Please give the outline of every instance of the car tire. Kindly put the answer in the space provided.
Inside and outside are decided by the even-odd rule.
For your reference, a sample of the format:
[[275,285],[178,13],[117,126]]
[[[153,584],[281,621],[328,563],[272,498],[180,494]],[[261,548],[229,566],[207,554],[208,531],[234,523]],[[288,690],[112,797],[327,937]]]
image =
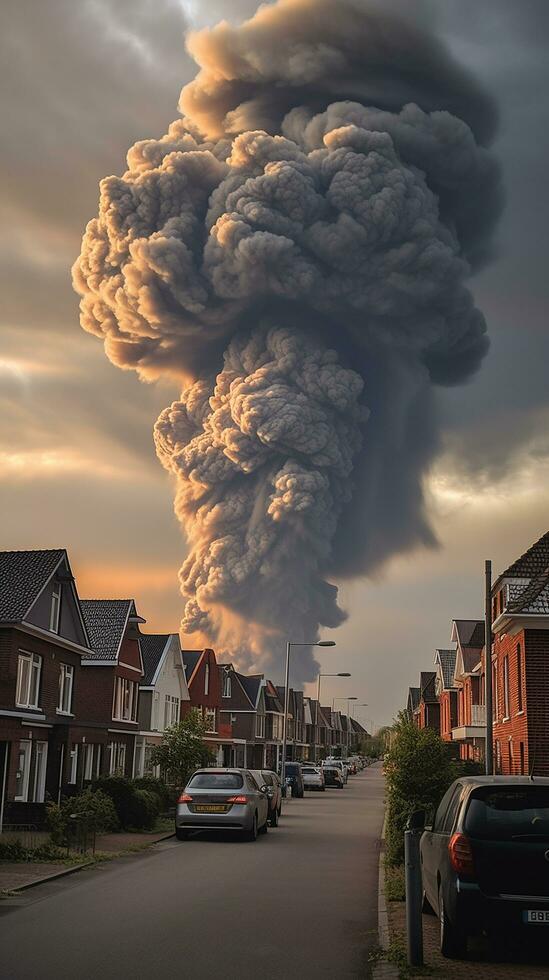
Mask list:
[[178,841],[184,841],[188,840],[189,834],[188,830],[180,828],[175,828],[175,835]]
[[446,911],[441,887],[439,885],[439,911],[440,933],[440,949],[441,953],[445,958],[454,959],[460,959],[465,957],[467,952],[467,937],[463,930],[456,928],[449,918]]
[[325,792],[326,787],[324,786],[323,786],[319,789],[321,789],[321,792]]
[[278,808],[277,815],[278,813],[278,820],[280,820],[282,809],[282,804],[280,804]]
[[277,827],[278,825],[278,821],[279,817],[277,808],[276,808],[271,816],[270,821],[271,827]]
[[268,817],[267,817],[264,824],[259,828],[258,829],[258,833],[264,835],[268,833],[269,825]]
[[254,814],[251,829],[245,833],[245,840],[252,842],[257,840],[258,832],[257,818],[257,814]]

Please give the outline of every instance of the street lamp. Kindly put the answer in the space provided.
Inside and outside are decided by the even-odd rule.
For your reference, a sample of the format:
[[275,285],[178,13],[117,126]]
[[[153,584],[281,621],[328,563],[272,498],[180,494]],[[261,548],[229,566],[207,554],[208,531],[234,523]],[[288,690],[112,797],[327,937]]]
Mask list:
[[[352,677],[351,673],[347,672],[329,673],[319,673],[318,677],[317,696],[317,701],[315,715],[315,729],[318,729],[318,716],[320,705],[321,677]],[[315,746],[313,751],[314,759],[313,761],[316,761],[316,741]]]
[[287,721],[289,701],[289,675],[291,647],[296,646],[334,647],[336,645],[335,641],[320,641],[308,643],[287,641],[285,673],[285,689],[284,704],[283,727],[283,737],[281,763],[281,776],[283,791],[285,787],[285,770],[287,739]]

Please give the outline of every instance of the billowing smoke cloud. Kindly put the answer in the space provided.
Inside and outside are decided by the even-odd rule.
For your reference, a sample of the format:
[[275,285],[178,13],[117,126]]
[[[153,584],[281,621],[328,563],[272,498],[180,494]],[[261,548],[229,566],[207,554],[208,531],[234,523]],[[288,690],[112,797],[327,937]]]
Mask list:
[[[462,383],[479,365],[488,345],[485,324],[465,284],[472,271],[490,256],[490,236],[502,203],[498,168],[487,147],[495,131],[494,105],[437,41],[388,4],[350,0],[280,0],[237,28],[224,24],[191,36],[188,47],[202,69],[181,94],[182,119],[173,123],[165,137],[136,144],[128,153],[128,172],[102,181],[99,217],[88,224],[74,274],[83,328],[103,338],[109,359],[150,379],[166,373],[184,378],[182,399],[163,412],[154,428],[158,456],[177,479],[176,509],[191,549],[181,571],[181,589],[187,600],[182,628],[231,653],[243,667],[253,662],[268,670],[287,638],[315,640],[320,625],[337,627],[344,615],[337,605],[337,588],[326,579],[369,572],[394,553],[433,540],[424,511],[422,479],[438,447],[432,385]],[[303,678],[312,676],[312,657],[300,660]]]

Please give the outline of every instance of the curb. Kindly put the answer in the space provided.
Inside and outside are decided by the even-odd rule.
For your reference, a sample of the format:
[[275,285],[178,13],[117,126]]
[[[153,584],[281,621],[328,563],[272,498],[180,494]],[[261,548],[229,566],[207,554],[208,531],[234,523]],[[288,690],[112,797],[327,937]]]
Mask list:
[[[387,951],[390,943],[390,937],[389,924],[386,900],[384,888],[384,862],[383,851],[380,849],[379,863],[378,886],[378,937],[379,945],[382,950]],[[374,965],[372,973],[373,980],[399,980],[399,972],[396,966],[388,961],[387,959],[383,959]],[[384,842],[387,816],[385,815],[381,836],[381,841]]]
[[[70,875],[89,867],[94,866],[100,862],[93,859],[65,868],[61,871],[51,873],[33,881],[18,885],[13,891],[18,893],[39,885]],[[150,847],[176,836],[174,832],[170,832],[148,845]],[[135,853],[128,850],[128,855]]]

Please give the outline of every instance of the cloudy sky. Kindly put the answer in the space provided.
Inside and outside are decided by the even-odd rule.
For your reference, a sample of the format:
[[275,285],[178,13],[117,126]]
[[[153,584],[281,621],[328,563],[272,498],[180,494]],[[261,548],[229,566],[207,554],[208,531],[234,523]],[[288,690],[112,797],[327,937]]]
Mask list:
[[[139,138],[161,135],[174,117],[181,85],[195,74],[183,42],[185,28],[250,15],[257,5],[251,0],[79,0],[53,0],[39,6],[31,0],[8,0],[2,13],[0,98],[5,121],[1,189],[0,489],[2,509],[2,548],[67,547],[81,596],[134,595],[150,629],[176,630],[182,610],[176,579],[182,551],[180,531],[172,510],[172,488],[155,455],[151,433],[156,416],[179,392],[165,382],[148,385],[109,364],[98,341],[81,331],[69,275],[86,221],[97,212],[97,182],[106,174],[123,172],[127,148]],[[352,670],[353,681],[325,681],[326,698],[353,693],[368,704],[361,716],[378,724],[390,721],[421,669],[430,669],[435,647],[448,644],[451,620],[482,614],[483,558],[492,557],[496,571],[502,568],[548,528],[549,424],[547,296],[547,193],[549,89],[546,50],[549,31],[549,5],[543,0],[433,0],[418,7],[418,14],[435,20],[439,33],[497,97],[501,120],[496,147],[504,169],[508,205],[498,233],[498,258],[473,282],[476,298],[487,319],[493,345],[482,369],[468,386],[436,391],[443,424],[443,449],[425,487],[439,548],[391,560],[377,579],[342,584],[342,602],[351,615],[337,633],[337,649],[322,656],[323,670]]]

